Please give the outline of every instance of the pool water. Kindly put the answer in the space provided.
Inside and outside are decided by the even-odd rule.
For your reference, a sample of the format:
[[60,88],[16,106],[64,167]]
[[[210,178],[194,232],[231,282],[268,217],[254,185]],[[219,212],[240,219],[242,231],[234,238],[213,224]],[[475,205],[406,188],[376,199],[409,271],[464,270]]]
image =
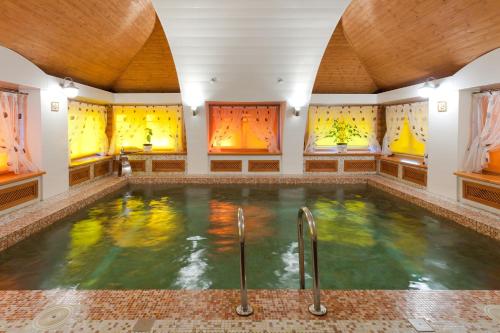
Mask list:
[[[298,288],[299,283],[296,221],[298,208],[305,205],[311,209],[318,227],[320,281],[324,289],[500,289],[500,243],[437,216],[408,202],[366,185],[130,185],[0,253],[0,289],[45,289],[58,288],[97,289],[172,289],[239,288],[239,251],[237,231],[237,207],[243,207],[246,219],[247,279],[249,288]],[[306,272],[311,272],[309,247],[306,239]],[[312,277],[308,274],[306,282],[310,287]]]

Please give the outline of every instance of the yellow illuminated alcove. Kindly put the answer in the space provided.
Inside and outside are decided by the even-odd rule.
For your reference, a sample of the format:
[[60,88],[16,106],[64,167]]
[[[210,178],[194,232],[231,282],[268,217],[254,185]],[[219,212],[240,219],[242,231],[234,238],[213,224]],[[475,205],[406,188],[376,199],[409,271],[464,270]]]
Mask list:
[[151,142],[154,150],[177,152],[182,152],[185,150],[184,139],[184,133],[182,111],[182,107],[178,105],[164,106],[113,106],[113,134],[110,146],[110,153],[119,152],[121,148],[128,150],[141,150],[147,141],[147,129],[152,130]]
[[407,117],[405,117],[402,129],[401,129],[399,138],[394,141],[390,146],[391,152],[398,154],[403,154],[419,156],[424,156],[425,152],[425,143],[419,141],[413,133],[411,132],[409,122]]

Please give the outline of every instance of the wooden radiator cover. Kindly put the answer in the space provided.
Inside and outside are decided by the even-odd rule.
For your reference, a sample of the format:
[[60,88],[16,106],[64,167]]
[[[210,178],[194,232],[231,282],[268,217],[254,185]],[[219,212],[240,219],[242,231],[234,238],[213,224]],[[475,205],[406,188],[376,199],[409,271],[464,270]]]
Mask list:
[[145,160],[129,160],[130,165],[132,169],[132,172],[145,172],[146,170],[146,165]]
[[423,169],[409,167],[407,166],[403,166],[402,175],[402,179],[412,182],[419,185],[426,186],[427,184],[427,170]]
[[381,160],[380,163],[380,172],[386,174],[396,177],[398,177],[398,164],[393,163]]
[[212,160],[210,166],[210,170],[213,172],[241,172],[242,170],[242,161],[240,160]]
[[96,163],[94,166],[94,177],[98,177],[106,175],[110,173],[110,167],[111,161],[104,161],[102,162]]
[[38,198],[38,180],[34,180],[26,183],[21,184],[6,188],[0,190],[0,211],[7,209]]
[[69,173],[69,185],[72,186],[79,184],[88,180],[90,180],[90,165],[88,165],[88,166],[76,169],[70,170]]
[[278,160],[249,160],[248,163],[248,171],[251,172],[279,172],[280,170],[280,161]]
[[374,160],[345,160],[344,163],[344,171],[347,172],[371,172],[376,171],[376,161]]
[[338,170],[338,161],[336,160],[306,160],[305,163],[305,171],[308,172],[337,172]]
[[500,209],[500,188],[490,186],[467,181],[462,181],[462,194],[463,198],[469,200],[477,202],[495,208]]
[[184,172],[185,170],[185,160],[153,160],[152,163],[152,171],[155,172]]

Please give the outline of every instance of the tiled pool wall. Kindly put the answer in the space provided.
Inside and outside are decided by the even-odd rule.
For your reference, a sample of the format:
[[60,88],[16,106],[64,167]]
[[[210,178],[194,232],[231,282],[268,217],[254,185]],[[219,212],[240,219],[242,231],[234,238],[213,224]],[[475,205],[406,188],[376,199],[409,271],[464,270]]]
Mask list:
[[287,176],[181,176],[157,177],[135,176],[127,178],[121,178],[110,176],[76,187],[65,193],[5,215],[0,217],[0,251],[9,247],[61,219],[70,215],[103,197],[129,184],[274,184],[360,184],[365,183],[404,199],[430,211],[439,216],[446,218],[494,239],[500,240],[500,217],[496,214],[484,211],[433,195],[422,189],[418,189],[390,179],[376,175],[322,176],[313,175]]

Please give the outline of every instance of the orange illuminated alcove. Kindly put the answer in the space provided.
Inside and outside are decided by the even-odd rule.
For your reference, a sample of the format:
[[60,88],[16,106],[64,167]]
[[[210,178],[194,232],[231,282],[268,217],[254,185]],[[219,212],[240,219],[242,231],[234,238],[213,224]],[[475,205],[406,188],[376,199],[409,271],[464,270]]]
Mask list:
[[281,112],[285,103],[275,102],[207,102],[208,118],[208,150],[209,154],[243,155],[247,154],[258,155],[280,154],[281,150]]

